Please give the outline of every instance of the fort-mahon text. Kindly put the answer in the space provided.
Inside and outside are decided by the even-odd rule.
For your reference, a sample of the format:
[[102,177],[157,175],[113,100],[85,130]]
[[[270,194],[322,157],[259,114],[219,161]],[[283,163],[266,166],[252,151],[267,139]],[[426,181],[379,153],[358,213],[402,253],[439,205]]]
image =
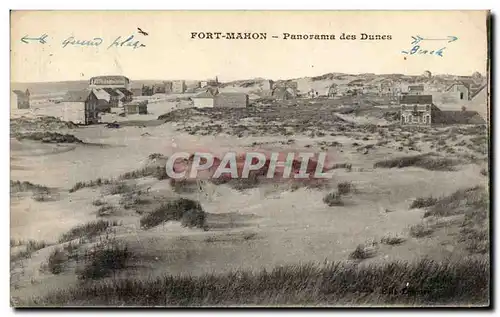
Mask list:
[[336,34],[312,34],[308,33],[298,34],[287,33],[275,34],[271,34],[259,32],[190,32],[190,39],[205,40],[264,40],[271,39],[294,40],[392,40],[392,35],[372,34],[363,33],[355,34],[342,33]]

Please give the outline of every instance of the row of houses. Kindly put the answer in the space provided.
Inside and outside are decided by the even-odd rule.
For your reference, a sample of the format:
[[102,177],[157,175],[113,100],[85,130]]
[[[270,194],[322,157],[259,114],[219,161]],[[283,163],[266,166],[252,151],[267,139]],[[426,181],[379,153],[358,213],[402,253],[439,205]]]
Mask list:
[[171,94],[182,94],[188,92],[192,93],[193,92],[200,88],[213,87],[213,86],[218,87],[219,83],[217,76],[215,79],[211,79],[202,81],[191,81],[191,82],[183,80],[165,81],[151,85],[143,85],[141,91],[141,95],[146,96],[151,96],[158,93]]
[[400,121],[401,125],[420,125],[428,126],[436,124],[485,124],[486,122],[484,118],[476,111],[468,111],[465,106],[460,110],[442,110],[434,104],[432,95],[416,95],[405,95],[400,98]]

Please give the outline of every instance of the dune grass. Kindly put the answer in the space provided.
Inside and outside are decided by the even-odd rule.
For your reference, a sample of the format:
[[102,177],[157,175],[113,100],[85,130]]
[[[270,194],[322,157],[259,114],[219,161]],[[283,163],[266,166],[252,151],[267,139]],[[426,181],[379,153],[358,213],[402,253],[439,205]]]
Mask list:
[[59,241],[60,243],[70,241],[79,238],[91,238],[99,235],[105,232],[108,228],[119,225],[117,221],[112,221],[99,220],[95,221],[92,221],[82,225],[78,225],[74,227],[67,232],[61,235]]
[[432,197],[429,197],[425,198],[423,197],[419,197],[415,199],[410,206],[410,209],[420,208],[424,208],[432,206],[436,204],[437,203],[437,199]]
[[78,272],[78,280],[94,280],[113,275],[117,271],[126,268],[127,262],[131,256],[131,252],[125,244],[121,244],[115,241],[99,243],[95,246],[92,251],[86,253],[85,255],[86,263],[83,269]]
[[205,223],[205,213],[199,202],[190,199],[180,198],[162,205],[152,212],[141,217],[140,222],[142,228],[149,229],[167,221],[181,221],[185,226],[192,227],[204,227]]
[[[17,245],[21,245],[21,246],[25,244],[25,248],[19,252],[16,253],[11,255],[10,260],[12,262],[22,259],[30,258],[33,253],[46,247],[50,245],[50,244],[45,241],[29,240],[25,243],[24,244],[21,240]],[[16,246],[16,244],[13,245],[12,240],[11,238],[11,246]]]
[[10,183],[10,189],[11,193],[13,193],[31,191],[35,193],[44,193],[49,192],[49,188],[45,186],[34,184],[28,181],[15,181],[11,180]]
[[420,154],[422,155],[417,155],[402,157],[379,161],[374,164],[374,168],[401,168],[413,166],[422,168],[430,170],[449,171],[453,170],[453,166],[459,163],[458,161],[447,158],[434,155],[430,154]]
[[77,287],[58,290],[44,297],[33,298],[19,306],[111,305],[116,306],[166,306],[271,305],[363,305],[486,305],[489,301],[489,288],[490,274],[489,259],[485,258],[466,258],[453,262],[437,262],[425,259],[415,262],[388,262],[376,264],[358,265],[354,263],[338,262],[324,265],[312,264],[289,265],[259,272],[243,271],[236,271],[221,275],[207,274],[200,276],[181,276],[167,275],[155,279],[139,278],[114,279],[84,284]]

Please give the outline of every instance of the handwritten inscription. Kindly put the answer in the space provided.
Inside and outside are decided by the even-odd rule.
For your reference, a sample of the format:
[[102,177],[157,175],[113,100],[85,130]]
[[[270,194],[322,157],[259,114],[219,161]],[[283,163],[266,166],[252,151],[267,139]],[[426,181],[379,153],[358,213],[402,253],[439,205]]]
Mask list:
[[95,46],[95,47],[99,46],[103,43],[103,39],[101,38],[94,38],[91,40],[78,40],[71,36],[62,42],[62,47],[64,48],[68,46],[68,45],[75,46]]
[[412,47],[408,50],[401,51],[403,54],[410,55],[431,55],[443,57],[443,53],[446,48],[446,46],[438,48],[432,49],[422,46],[422,41],[446,41],[450,43],[459,39],[455,36],[449,36],[446,38],[424,38],[418,35],[415,36],[412,36],[412,41],[411,43]]
[[[73,36],[69,36],[61,42],[62,48],[73,47],[98,47],[104,44],[105,40],[100,37],[95,37],[91,39],[80,39]],[[122,47],[129,48],[134,50],[140,48],[146,47],[146,45],[142,43],[138,40],[134,38],[134,34],[127,37],[118,36],[107,46],[107,50],[113,47],[121,48]],[[28,35],[24,36],[20,41],[26,44],[33,43],[39,43],[44,44],[48,42],[48,34],[44,34],[39,37],[28,37]]]
[[134,49],[140,48],[141,47],[145,47],[145,45],[139,42],[141,41],[137,40],[134,41],[134,35],[132,35],[127,38],[128,39],[123,40],[121,36],[119,36],[114,40],[112,44],[108,46],[108,49],[112,47],[123,47],[123,46],[127,47],[131,47]]

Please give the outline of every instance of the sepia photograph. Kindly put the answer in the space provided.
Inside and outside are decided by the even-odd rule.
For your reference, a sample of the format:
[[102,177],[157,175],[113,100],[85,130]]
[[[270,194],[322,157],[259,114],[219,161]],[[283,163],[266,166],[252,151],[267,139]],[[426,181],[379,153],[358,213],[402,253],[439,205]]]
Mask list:
[[10,19],[10,305],[15,308],[78,307],[320,307],[347,308],[370,307],[491,307],[490,143],[491,61],[490,11],[35,11],[11,10]]

